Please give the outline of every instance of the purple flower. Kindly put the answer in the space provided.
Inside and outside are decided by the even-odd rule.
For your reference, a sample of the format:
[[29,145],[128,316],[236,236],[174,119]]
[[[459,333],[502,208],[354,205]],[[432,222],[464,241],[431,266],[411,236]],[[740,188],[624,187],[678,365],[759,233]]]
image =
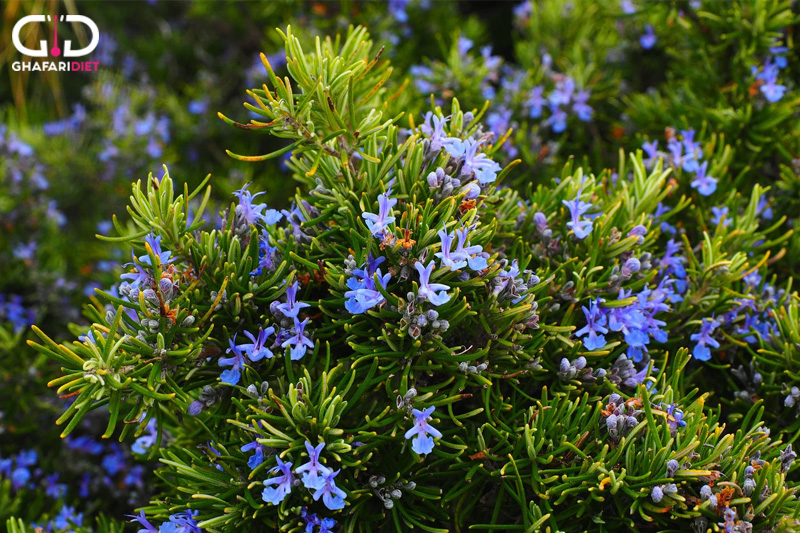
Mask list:
[[501,169],[500,165],[489,158],[485,153],[476,153],[482,142],[471,139],[462,140],[451,137],[445,147],[451,157],[458,158],[464,158],[460,174],[461,177],[469,177],[474,175],[480,185],[485,185],[495,181],[498,173]]
[[430,276],[434,268],[434,261],[430,262],[426,268],[422,265],[421,261],[416,261],[415,267],[420,276],[420,285],[417,296],[428,300],[435,306],[442,305],[450,300],[450,295],[445,292],[451,287],[446,285],[437,283],[429,283]]
[[269,245],[269,234],[265,231],[259,240],[259,259],[258,266],[249,274],[252,276],[256,276],[261,275],[264,270],[273,271],[275,267],[274,255],[277,250],[277,246],[273,247]]
[[558,106],[559,105],[551,103],[550,107],[551,115],[545,122],[545,125],[549,125],[552,129],[554,133],[560,133],[566,130],[567,113]]
[[757,207],[757,214],[766,220],[772,220],[774,215],[768,197],[763,193],[759,200]]
[[109,475],[113,476],[115,475],[126,467],[126,457],[123,451],[119,447],[119,446],[115,444],[109,447],[109,453],[103,457],[101,462],[102,466]]
[[255,453],[248,460],[248,465],[251,470],[254,469],[263,462],[264,458],[263,453],[265,447],[256,440],[241,447],[241,452],[246,453],[255,450]]
[[473,41],[468,38],[464,36],[459,36],[457,43],[457,48],[460,56],[465,56],[469,50],[473,47]]
[[623,13],[628,15],[636,13],[636,7],[632,1],[633,0],[620,0],[620,6]]
[[405,434],[405,440],[413,438],[412,443],[412,450],[418,454],[422,455],[431,453],[434,446],[434,438],[441,438],[442,434],[435,428],[429,425],[428,421],[430,420],[431,416],[435,409],[434,405],[421,411],[413,408],[412,413],[415,418],[414,427],[408,430]]
[[567,226],[573,231],[576,237],[581,240],[590,234],[593,228],[593,224],[591,220],[579,220],[593,205],[590,203],[581,201],[580,198],[582,190],[579,189],[575,199],[571,201],[562,200],[562,203],[569,208],[571,216],[571,221],[567,222]]
[[468,232],[468,228],[463,227],[455,231],[458,241],[456,249],[452,255],[466,260],[470,269],[474,271],[478,271],[486,269],[488,265],[486,259],[489,255],[482,251],[482,246],[476,245],[471,246],[467,244]]
[[699,161],[703,156],[703,151],[699,142],[694,141],[695,130],[682,130],[681,134],[683,138],[682,145],[686,152],[682,159],[682,167],[685,172],[697,172],[699,165]]
[[556,107],[560,105],[568,105],[575,89],[575,81],[570,77],[564,77],[557,82],[555,88],[551,93],[548,99],[552,107]]
[[67,489],[67,485],[58,482],[59,476],[59,472],[54,474],[50,475],[45,478],[46,488],[46,494],[54,499],[58,499],[66,495]]
[[139,515],[125,515],[133,519],[130,523],[137,522],[144,528],[138,531],[138,533],[159,533],[159,530],[148,521],[143,510],[140,510]]
[[386,233],[388,225],[394,223],[396,217],[392,216],[392,207],[397,204],[397,199],[390,198],[388,191],[378,196],[379,208],[379,214],[375,214],[366,212],[361,215],[366,222],[367,227],[373,236],[379,237]]
[[377,266],[386,259],[381,257],[374,261],[370,252],[367,264],[367,269],[357,269],[353,270],[353,276],[347,280],[347,285],[351,290],[345,292],[344,296],[348,298],[345,302],[345,308],[350,312],[354,314],[360,314],[377,305],[382,303],[386,300],[377,288],[373,277],[377,273],[380,283],[384,289],[391,278],[391,274],[383,275],[381,271]]
[[189,113],[194,114],[203,114],[207,111],[209,104],[209,97],[202,97],[204,98],[192,100],[187,107]]
[[249,226],[258,222],[268,225],[274,224],[282,218],[283,214],[277,210],[271,209],[267,209],[267,204],[253,204],[253,199],[258,196],[265,193],[263,191],[253,195],[247,189],[251,183],[248,183],[232,194],[238,198],[239,204],[236,208],[236,215],[242,218]]
[[31,477],[31,473],[29,469],[18,465],[11,473],[11,480],[12,488],[18,490],[26,486]]
[[643,151],[647,154],[648,158],[644,160],[644,164],[646,168],[651,168],[655,165],[658,155],[658,140],[650,142],[645,141],[642,146]]
[[606,342],[603,334],[607,333],[608,329],[605,327],[607,323],[607,317],[599,307],[597,299],[591,301],[589,308],[582,306],[583,312],[587,321],[587,325],[575,333],[578,338],[588,334],[588,338],[583,341],[586,349],[590,351],[594,351],[605,346]]
[[309,461],[296,469],[296,474],[302,474],[302,481],[305,487],[309,489],[316,490],[320,488],[324,485],[324,476],[331,473],[331,469],[323,465],[319,461],[321,452],[325,446],[325,442],[321,442],[315,448],[311,443],[306,440],[305,445],[309,457]]
[[430,151],[437,154],[442,149],[445,140],[447,136],[444,130],[444,125],[450,117],[441,118],[429,111],[424,116],[424,121],[420,128],[422,132],[430,138]]
[[451,253],[451,249],[455,235],[446,231],[444,228],[437,233],[441,240],[441,251],[434,254],[441,260],[441,266],[448,267],[452,270],[459,270],[467,265],[467,261],[462,257]]
[[719,342],[711,337],[714,331],[720,324],[712,318],[703,318],[701,329],[699,333],[692,334],[690,338],[697,343],[693,351],[693,356],[697,359],[703,361],[708,361],[711,357],[709,346],[715,348],[720,346]]
[[[145,242],[149,247],[155,256],[157,256],[161,264],[168,264],[174,261],[169,250],[162,251],[161,244],[162,236],[154,236],[152,232],[145,238]],[[148,266],[152,266],[149,254],[144,255],[139,257],[139,261],[143,264]]]
[[65,443],[68,449],[90,454],[95,455],[101,454],[104,448],[102,444],[87,436],[82,436],[75,438],[67,437]]
[[[280,476],[271,478],[264,481],[265,488],[262,493],[262,499],[266,502],[276,505],[283,501],[288,494],[290,494],[294,478],[291,470],[292,464],[291,462],[284,463],[279,456],[276,456],[277,466],[271,469],[270,473],[280,472]],[[274,488],[272,485],[278,485]]]
[[543,96],[544,88],[543,86],[537,86],[532,88],[529,96],[525,103],[529,108],[529,114],[530,118],[541,118],[543,106],[548,102]]
[[283,315],[289,318],[296,318],[300,310],[304,308],[310,307],[310,304],[296,301],[296,296],[299,286],[296,280],[287,289],[286,293],[287,299],[286,303],[277,304],[277,309],[280,310]]
[[314,501],[317,501],[322,497],[324,503],[329,510],[339,510],[344,508],[345,504],[346,493],[336,486],[334,479],[341,470],[333,471],[329,471],[323,475],[321,485],[315,491],[313,495]]
[[136,486],[140,488],[144,488],[144,478],[145,470],[142,465],[134,465],[126,474],[123,480],[123,484],[128,487]]
[[573,111],[578,115],[579,121],[588,122],[592,119],[593,110],[587,103],[589,99],[590,95],[589,91],[581,90],[575,96],[573,106]]
[[156,441],[158,434],[156,419],[152,417],[148,422],[146,429],[147,434],[144,435],[137,438],[131,448],[132,451],[139,454],[144,454],[148,453],[148,449],[151,448]]
[[202,533],[202,530],[198,527],[198,523],[195,517],[199,514],[199,511],[195,510],[172,514],[169,518],[169,522],[162,523],[159,529],[159,533]]
[[53,525],[56,530],[64,530],[68,529],[71,531],[74,526],[82,526],[83,513],[75,513],[75,508],[70,506],[64,505],[53,521]]
[[729,207],[717,207],[715,206],[710,209],[714,215],[711,220],[711,223],[716,226],[722,222],[724,227],[730,226],[731,222],[730,218],[727,216],[729,211]]
[[244,331],[244,335],[248,337],[252,342],[244,344],[238,345],[238,348],[246,354],[247,358],[254,362],[262,359],[263,357],[272,358],[273,354],[271,350],[265,346],[268,337],[276,332],[274,327],[269,327],[265,329],[259,327],[259,332],[257,337],[254,337],[249,331]]
[[[768,101],[772,103],[779,101],[783,96],[786,91],[786,87],[777,83],[777,79],[779,72],[779,66],[768,61],[764,66],[763,70],[755,78],[764,82],[760,89]],[[753,67],[754,71],[757,67]]]
[[646,24],[645,29],[645,33],[640,37],[639,41],[641,46],[646,50],[653,48],[657,41],[656,35],[654,34],[652,26],[650,24]]
[[233,356],[224,358],[220,358],[218,362],[219,366],[231,366],[231,368],[222,372],[220,378],[222,383],[227,384],[232,386],[238,384],[241,376],[241,370],[245,362],[245,357],[239,347],[235,345],[236,334],[234,338],[229,340],[230,347],[225,351],[228,353],[233,353]]
[[[667,416],[667,421],[670,428],[672,432],[676,431],[677,427],[682,427],[686,426],[686,422],[683,419],[684,415],[682,411],[677,408],[677,404],[670,404],[665,407],[664,410]],[[663,408],[664,404],[661,405]]]
[[294,335],[286,340],[280,346],[284,348],[291,346],[290,356],[291,360],[299,360],[305,355],[307,348],[314,348],[314,343],[306,336],[304,330],[310,318],[306,318],[302,323],[295,316],[294,321]]
[[[305,533],[333,533],[333,529],[336,524],[335,520],[328,518],[318,518],[316,514],[309,514],[306,508],[302,508],[301,511],[301,517],[306,523]],[[319,530],[315,530],[314,527],[319,527]]]
[[716,178],[706,175],[708,163],[707,160],[697,167],[695,179],[691,183],[692,187],[698,190],[699,193],[704,196],[710,196],[716,189],[718,180]]

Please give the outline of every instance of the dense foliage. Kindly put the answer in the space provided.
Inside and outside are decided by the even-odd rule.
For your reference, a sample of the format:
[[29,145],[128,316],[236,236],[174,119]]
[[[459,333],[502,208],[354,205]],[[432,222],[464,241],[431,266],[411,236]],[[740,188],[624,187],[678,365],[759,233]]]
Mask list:
[[[336,29],[324,10],[264,38],[284,51],[260,56],[242,112],[221,96],[215,110],[202,89],[175,95],[144,76],[119,86],[109,71],[84,90],[85,104],[41,128],[13,124],[0,135],[3,156],[0,222],[7,229],[0,265],[9,275],[0,295],[0,379],[10,393],[1,405],[0,512],[10,531],[122,531],[125,513],[136,531],[571,531],[800,531],[794,446],[800,431],[800,301],[792,286],[798,250],[797,65],[792,30],[800,19],[788,1],[605,3],[526,2],[514,8],[515,52],[505,59],[495,55],[474,17],[458,27],[432,15],[456,16],[450,4],[390,2],[387,8],[342,6],[344,18],[381,26],[375,44],[364,25]],[[107,199],[92,217],[73,225],[67,206],[79,196],[57,177],[90,168]],[[442,52],[414,65],[428,23],[442,39]],[[94,148],[63,161],[39,147],[66,149],[78,139]],[[203,165],[218,166],[219,141],[234,171],[207,177]],[[64,442],[55,450],[24,443],[32,434],[53,440],[59,433]],[[77,250],[64,234],[83,239],[97,227],[102,239]],[[206,77],[208,94],[229,81],[221,72]],[[155,67],[129,60],[129,76]],[[116,191],[130,180],[128,204]],[[208,17],[201,4],[186,17]],[[239,25],[242,12],[225,13]]]

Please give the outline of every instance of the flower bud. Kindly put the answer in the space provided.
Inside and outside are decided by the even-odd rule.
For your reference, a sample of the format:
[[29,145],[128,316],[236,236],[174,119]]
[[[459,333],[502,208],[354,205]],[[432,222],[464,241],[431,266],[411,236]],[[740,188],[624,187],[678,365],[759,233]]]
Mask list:
[[661,486],[654,486],[651,491],[651,498],[654,502],[659,503],[662,499],[664,494],[662,489]]
[[666,473],[665,477],[670,478],[674,477],[675,473],[679,470],[679,465],[678,460],[672,459],[668,461],[666,469]]
[[147,289],[143,292],[145,300],[155,306],[159,306],[159,301],[158,297],[156,293],[153,289]]
[[162,278],[159,282],[159,289],[163,297],[166,301],[170,301],[172,299],[174,290],[174,285],[171,280],[166,278]]

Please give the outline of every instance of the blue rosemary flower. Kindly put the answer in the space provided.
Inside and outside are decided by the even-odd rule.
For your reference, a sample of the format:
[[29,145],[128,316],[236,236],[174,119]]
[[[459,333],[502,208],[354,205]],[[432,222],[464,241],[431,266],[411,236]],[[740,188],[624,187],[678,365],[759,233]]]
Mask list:
[[588,334],[588,338],[583,341],[586,349],[590,351],[594,351],[605,346],[606,342],[603,334],[608,333],[607,322],[607,317],[599,307],[597,299],[591,301],[589,308],[581,306],[588,324],[574,334],[578,337],[582,337]]
[[486,259],[489,255],[484,252],[481,245],[467,245],[468,239],[469,228],[463,227],[455,231],[458,241],[454,256],[465,259],[470,269],[474,271],[480,271],[486,269],[488,265]]
[[73,527],[82,525],[83,517],[83,513],[75,513],[75,507],[64,505],[53,520],[53,527],[57,530],[72,530]]
[[653,28],[650,24],[646,24],[645,28],[645,32],[639,39],[640,45],[646,50],[651,50],[658,40],[653,30]]
[[240,348],[235,345],[236,334],[233,339],[229,339],[230,346],[226,351],[226,353],[232,353],[232,357],[220,358],[218,362],[219,366],[231,366],[231,368],[222,372],[220,378],[222,383],[227,384],[232,386],[238,384],[241,376],[241,370],[245,362],[245,357]]
[[731,219],[727,216],[729,211],[729,207],[720,207],[712,206],[711,210],[714,216],[712,218],[710,222],[716,226],[721,222],[723,222],[723,227],[728,227],[731,223]]
[[354,314],[360,314],[377,305],[382,303],[386,300],[376,286],[374,279],[376,273],[383,288],[385,288],[391,278],[391,274],[383,275],[378,266],[386,260],[383,256],[374,260],[371,252],[366,265],[367,269],[362,268],[353,270],[353,276],[349,278],[346,283],[351,290],[347,291],[344,295],[347,299],[345,302],[345,308],[350,312]]
[[233,193],[239,200],[239,204],[235,210],[237,217],[245,221],[249,226],[260,222],[267,225],[271,225],[276,223],[283,217],[282,213],[274,209],[267,209],[267,203],[257,204],[253,204],[254,198],[264,193],[263,191],[253,195],[247,189],[251,183],[249,183]]
[[132,518],[131,523],[136,522],[144,528],[138,531],[138,533],[158,533],[159,531],[146,517],[144,511],[141,509],[139,515],[125,515],[128,517]]
[[551,99],[550,108],[551,115],[545,122],[545,124],[550,126],[554,133],[561,133],[566,130],[568,115],[559,105],[552,102]]
[[159,533],[202,533],[202,532],[195,517],[200,513],[196,510],[186,510],[188,511],[171,514],[168,522],[163,522],[159,528]]
[[296,300],[296,295],[299,288],[299,283],[295,280],[287,289],[286,294],[287,302],[279,304],[275,307],[285,316],[289,318],[296,318],[300,310],[311,306],[310,305]]
[[260,360],[265,357],[269,359],[273,357],[273,353],[266,345],[267,338],[275,333],[275,328],[271,326],[265,329],[260,328],[257,337],[246,331],[242,332],[253,342],[239,345],[238,348],[244,352],[248,359],[255,362]]
[[[756,79],[762,81],[760,90],[769,102],[774,103],[782,99],[787,89],[786,86],[778,84],[777,79],[780,69],[777,65],[768,60],[764,65],[762,70],[756,75]],[[758,69],[754,66],[752,70],[755,75]]]
[[391,191],[378,195],[379,209],[378,215],[368,212],[362,213],[362,218],[365,219],[367,227],[373,236],[380,237],[384,235],[388,230],[388,225],[394,223],[395,218],[392,214],[392,207],[397,204],[397,199],[389,197]]
[[[161,264],[168,264],[174,261],[169,250],[162,250],[161,245],[162,236],[154,236],[151,232],[145,239],[146,244],[148,245]],[[137,259],[144,265],[152,266],[149,254],[145,254]]]
[[588,102],[590,95],[589,91],[585,90],[580,90],[575,95],[572,109],[577,115],[579,119],[584,122],[588,122],[591,120],[593,113],[592,107],[588,105]]
[[259,258],[257,267],[249,274],[252,276],[257,276],[262,274],[264,270],[271,271],[275,270],[275,254],[278,248],[276,247],[270,246],[270,237],[269,235],[265,230],[259,239]]
[[643,161],[646,168],[650,169],[654,167],[659,155],[658,148],[658,140],[653,140],[655,141],[649,142],[645,141],[642,146],[642,149],[648,157]]
[[301,322],[295,316],[294,321],[294,335],[289,338],[282,343],[280,347],[285,348],[291,346],[290,356],[291,360],[299,360],[304,356],[308,348],[314,348],[314,344],[305,334],[305,328],[310,318],[307,318]]
[[156,419],[151,417],[145,429],[147,433],[137,438],[131,448],[132,451],[139,454],[146,454],[151,447],[153,446],[157,439],[158,433]]
[[413,438],[412,443],[412,450],[418,454],[422,455],[431,453],[434,446],[434,438],[441,438],[442,434],[428,423],[435,409],[434,405],[421,411],[413,408],[412,413],[415,418],[414,427],[408,430],[405,434],[405,440]]
[[263,481],[265,487],[262,493],[262,499],[266,502],[276,505],[283,501],[288,494],[290,494],[294,480],[294,477],[291,470],[292,464],[291,462],[284,463],[279,456],[276,455],[277,466],[271,469],[269,473],[280,473],[280,475]]
[[[308,513],[307,509],[303,508],[301,511],[301,517],[306,523],[304,533],[333,533],[333,529],[336,524],[335,520],[328,518],[324,518],[320,519],[315,513],[313,514]],[[315,529],[317,527],[320,529]]]
[[712,194],[716,189],[718,180],[715,178],[707,175],[708,160],[697,167],[695,179],[691,182],[691,186],[696,189],[701,195],[708,196]]
[[330,471],[322,475],[322,484],[317,488],[313,494],[314,501],[318,501],[321,497],[327,508],[331,510],[339,510],[344,508],[347,495],[343,490],[336,486],[334,478],[339,474],[340,470]]
[[445,292],[451,288],[447,285],[437,283],[429,283],[430,276],[434,268],[434,263],[432,260],[425,268],[421,261],[417,261],[414,265],[420,276],[420,286],[418,292],[417,297],[426,299],[431,302],[434,306],[438,306],[448,302],[451,296]]
[[536,86],[531,89],[529,96],[525,103],[529,110],[529,114],[530,118],[537,118],[541,117],[543,108],[547,103],[547,99],[543,97],[544,90],[544,86]]
[[498,173],[501,169],[500,165],[488,157],[486,154],[476,152],[482,143],[471,138],[463,141],[453,138],[444,146],[450,155],[455,158],[463,158],[460,175],[462,177],[470,177],[474,175],[480,185],[485,185],[495,181]]
[[591,220],[581,220],[581,217],[592,207],[591,203],[580,201],[582,189],[579,189],[575,199],[570,201],[562,200],[563,204],[568,207],[570,211],[571,219],[567,224],[577,238],[581,240],[590,234],[593,228],[593,224]]
[[239,449],[244,453],[246,453],[255,450],[255,453],[248,460],[248,466],[251,470],[254,469],[264,461],[264,446],[256,440],[251,442],[244,445]]
[[320,456],[321,452],[325,446],[325,442],[321,442],[315,448],[310,442],[306,441],[305,445],[309,458],[308,462],[295,469],[297,474],[302,474],[302,482],[306,488],[314,490],[319,489],[324,483],[324,476],[331,473],[331,469],[325,466],[320,463]]
[[452,270],[459,270],[467,265],[467,261],[459,255],[453,254],[451,252],[451,248],[455,238],[454,233],[449,233],[444,229],[437,231],[437,233],[441,241],[441,251],[434,254],[441,260],[441,266],[448,267]]
[[717,349],[720,345],[718,341],[711,337],[714,331],[720,324],[712,318],[703,318],[701,329],[699,333],[692,334],[690,338],[697,343],[693,351],[693,356],[697,359],[703,361],[708,361],[711,357],[709,346]]
[[437,154],[443,147],[447,136],[444,130],[444,126],[449,117],[442,118],[429,111],[424,115],[424,122],[419,126],[422,132],[430,138],[430,151]]

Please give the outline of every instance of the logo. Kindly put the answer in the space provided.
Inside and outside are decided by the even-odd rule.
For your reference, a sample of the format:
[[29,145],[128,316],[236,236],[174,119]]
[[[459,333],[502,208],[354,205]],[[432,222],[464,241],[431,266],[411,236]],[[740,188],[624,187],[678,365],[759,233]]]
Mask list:
[[[86,56],[95,50],[99,43],[100,33],[98,27],[91,18],[81,15],[52,15],[28,15],[17,21],[12,31],[12,42],[14,46],[22,55],[34,58],[60,57],[71,58]],[[83,61],[32,61],[17,61],[12,64],[12,71],[77,71],[88,72],[97,70],[99,62]],[[25,25],[42,22],[53,22],[53,45],[48,48],[47,40],[39,40],[39,49],[31,49],[21,43],[20,34]],[[63,49],[59,46],[58,35],[58,22],[83,24],[88,28],[91,34],[91,41],[87,46],[74,50],[72,40],[67,39],[63,41]]]

